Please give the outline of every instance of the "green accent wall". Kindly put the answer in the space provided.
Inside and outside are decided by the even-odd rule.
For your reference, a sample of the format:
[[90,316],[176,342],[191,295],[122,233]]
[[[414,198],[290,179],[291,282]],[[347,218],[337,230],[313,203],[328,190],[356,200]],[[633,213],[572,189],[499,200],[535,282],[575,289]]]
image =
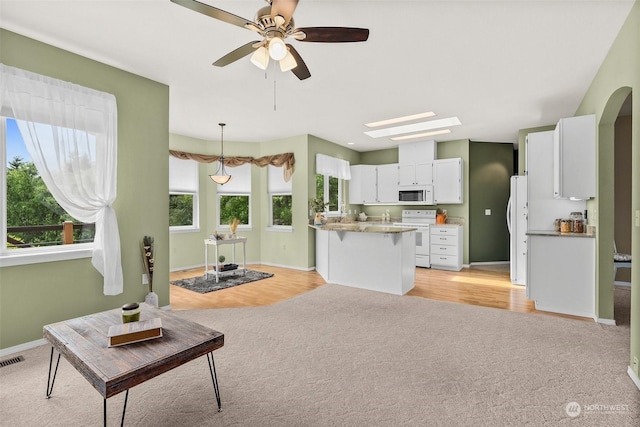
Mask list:
[[154,290],[158,295],[160,305],[169,305],[168,275],[169,271],[168,198],[168,158],[169,90],[167,86],[8,31],[0,28],[0,61],[5,64],[113,94],[117,101],[118,123],[118,165],[117,198],[113,205],[119,224],[124,282],[124,293],[114,296],[104,296],[103,291],[103,277],[92,267],[90,258],[0,268],[0,348],[6,348],[41,339],[43,325],[117,307],[132,301],[143,301],[148,289],[142,282],[143,267],[139,243],[144,235],[152,235],[156,242]]
[[[598,318],[613,319],[613,264],[612,253],[614,234],[614,144],[615,136],[614,125],[621,106],[628,95],[632,92],[631,140],[633,165],[640,165],[640,1],[636,1],[626,21],[613,44],[577,110],[575,115],[595,114],[598,128],[597,135],[597,197],[589,201],[587,207],[591,214],[590,223],[597,226],[596,244],[597,258],[597,285],[596,304]],[[631,340],[629,365],[633,367],[633,358],[640,359],[640,268],[634,267],[639,264],[640,244],[640,227],[636,225],[631,228],[631,250],[633,257],[631,304]],[[631,185],[631,211],[640,212],[640,168],[634,166],[632,170]]]
[[[477,262],[510,261],[510,237],[506,222],[506,208],[510,194],[510,178],[513,174],[513,145],[472,141],[469,145],[469,200],[469,259],[470,263]],[[485,209],[491,209],[491,215],[485,215]]]

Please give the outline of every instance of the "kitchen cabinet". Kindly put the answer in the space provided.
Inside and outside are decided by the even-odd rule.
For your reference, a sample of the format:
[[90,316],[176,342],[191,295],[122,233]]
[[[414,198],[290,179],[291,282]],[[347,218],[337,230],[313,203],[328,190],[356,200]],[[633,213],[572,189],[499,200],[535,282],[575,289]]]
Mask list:
[[431,161],[427,163],[405,164],[399,164],[398,171],[398,180],[400,186],[423,185],[431,185],[433,180],[433,164]]
[[411,185],[431,185],[433,180],[432,173],[432,163],[436,156],[436,144],[434,140],[400,144],[398,148],[399,167],[398,180],[400,186]]
[[595,115],[587,115],[561,119],[554,130],[554,198],[563,198],[588,199],[596,196],[596,149],[595,138],[596,128]]
[[381,165],[377,166],[377,203],[398,203],[398,164],[388,164],[386,165]]
[[527,297],[535,301],[535,308],[539,310],[591,318],[595,317],[595,237],[583,234],[567,236],[548,232],[541,232],[529,231],[527,235],[527,257],[528,261],[527,278]]
[[445,225],[430,225],[430,258],[431,268],[456,271],[462,270],[463,252],[463,228],[461,225],[447,224]]
[[453,158],[449,159],[433,160],[433,174],[434,196],[434,203],[439,204],[459,204],[463,203],[463,183],[462,179],[463,175],[462,158]]
[[357,165],[351,166],[351,179],[349,182],[349,204],[390,204],[398,202],[398,164],[387,164],[385,165]]
[[355,165],[350,167],[351,173],[351,180],[349,180],[349,204],[356,204],[375,203],[377,198],[376,169],[376,165]]

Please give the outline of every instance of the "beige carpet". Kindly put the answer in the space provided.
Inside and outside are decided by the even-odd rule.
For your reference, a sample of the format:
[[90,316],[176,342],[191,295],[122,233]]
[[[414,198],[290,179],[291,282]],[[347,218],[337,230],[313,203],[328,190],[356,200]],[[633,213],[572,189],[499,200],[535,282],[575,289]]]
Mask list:
[[[329,284],[295,298],[267,307],[186,311],[178,314],[224,332],[226,345],[215,353],[224,412],[216,413],[214,394],[205,358],[200,358],[131,389],[125,426],[376,426],[640,426],[640,393],[627,374],[630,329],[625,326],[604,326],[589,322],[390,295]],[[23,352],[26,361],[0,368],[0,426],[94,426],[102,423],[102,397],[63,359],[51,400],[44,399],[49,351],[45,346]],[[109,425],[117,425],[124,393],[109,400]],[[565,409],[571,401],[580,405],[580,415],[570,418]]]

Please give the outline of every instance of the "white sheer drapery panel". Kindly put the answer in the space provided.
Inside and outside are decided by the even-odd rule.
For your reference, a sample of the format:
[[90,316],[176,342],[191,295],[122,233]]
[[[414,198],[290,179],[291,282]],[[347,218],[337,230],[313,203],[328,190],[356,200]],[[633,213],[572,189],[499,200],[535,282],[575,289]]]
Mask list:
[[0,64],[2,76],[2,94],[0,98],[5,106],[9,106],[18,125],[28,151],[45,184],[55,199],[71,216],[80,221],[96,224],[92,264],[104,277],[104,295],[116,295],[123,292],[120,240],[117,219],[112,204],[116,197],[117,171],[117,110],[115,97],[109,94]]
[[347,180],[351,180],[350,164],[348,161],[317,153],[316,156],[316,174],[332,176],[340,179]]

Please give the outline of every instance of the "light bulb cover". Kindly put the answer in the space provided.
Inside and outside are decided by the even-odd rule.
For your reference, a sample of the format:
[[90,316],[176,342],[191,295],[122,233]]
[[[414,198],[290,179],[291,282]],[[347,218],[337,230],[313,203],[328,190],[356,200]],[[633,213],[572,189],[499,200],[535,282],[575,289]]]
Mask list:
[[231,180],[231,175],[209,175],[210,178],[216,183],[220,185],[223,185]]
[[288,47],[287,48],[287,52],[284,58],[279,61],[281,71],[284,72],[289,71],[296,67],[298,65],[295,59],[291,53]]
[[269,64],[269,53],[265,47],[261,46],[255,51],[251,57],[251,61],[254,65],[263,70],[266,70]]
[[273,37],[269,42],[269,46],[268,48],[270,57],[275,60],[280,60],[284,58],[288,52],[288,50],[283,40],[278,37]]

